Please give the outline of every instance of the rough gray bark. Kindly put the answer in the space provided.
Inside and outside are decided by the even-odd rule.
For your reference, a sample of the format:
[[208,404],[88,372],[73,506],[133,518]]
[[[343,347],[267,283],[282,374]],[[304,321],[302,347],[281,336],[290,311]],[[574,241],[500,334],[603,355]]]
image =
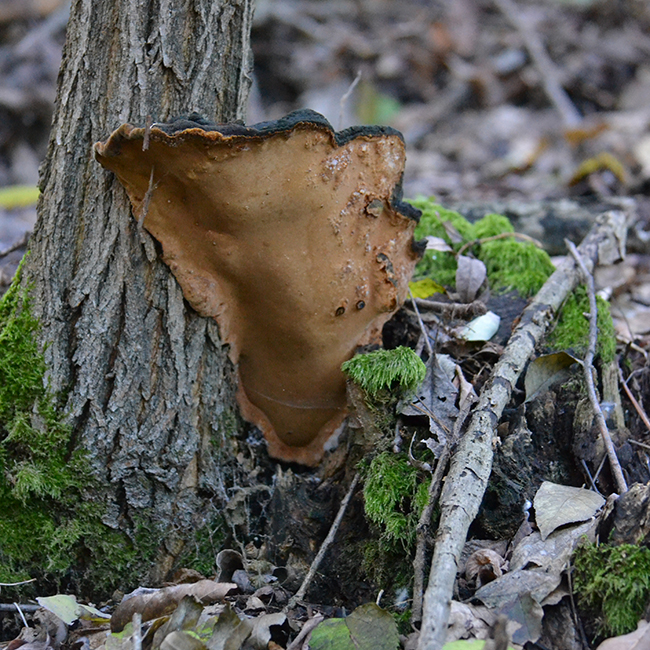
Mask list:
[[41,171],[39,217],[22,277],[31,290],[33,312],[40,318],[51,387],[67,393],[66,407],[77,440],[88,452],[92,467],[104,490],[108,508],[104,520],[110,527],[128,530],[144,516],[163,531],[165,544],[155,573],[162,576],[182,548],[186,533],[203,513],[205,495],[222,492],[220,462],[228,433],[235,429],[232,372],[213,321],[200,318],[185,305],[178,284],[157,257],[155,242],[134,222],[124,190],[92,157],[92,145],[124,122],[143,125],[149,115],[155,122],[196,111],[214,122],[242,119],[249,86],[250,52],[249,37],[253,0],[75,0],[72,4],[48,155]]

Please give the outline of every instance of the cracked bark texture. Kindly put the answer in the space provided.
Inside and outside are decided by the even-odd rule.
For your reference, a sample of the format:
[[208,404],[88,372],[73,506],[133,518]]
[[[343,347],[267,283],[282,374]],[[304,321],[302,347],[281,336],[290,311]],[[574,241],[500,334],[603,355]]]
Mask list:
[[227,439],[236,427],[233,374],[213,320],[198,317],[184,302],[178,285],[157,254],[157,245],[134,221],[125,192],[114,177],[93,160],[92,146],[126,121],[143,126],[149,115],[155,123],[195,111],[218,123],[243,118],[251,64],[249,38],[253,0],[73,0],[47,157],[41,169],[39,215],[24,268],[23,283],[31,286],[33,312],[42,322],[42,340],[52,389],[67,394],[66,413],[74,429],[76,443],[84,447],[104,493],[90,496],[107,501],[105,524],[128,532],[137,521],[148,520],[163,532],[164,543],[152,578],[161,577],[171,566],[187,536],[205,514],[208,497],[224,493],[222,463],[227,454]]

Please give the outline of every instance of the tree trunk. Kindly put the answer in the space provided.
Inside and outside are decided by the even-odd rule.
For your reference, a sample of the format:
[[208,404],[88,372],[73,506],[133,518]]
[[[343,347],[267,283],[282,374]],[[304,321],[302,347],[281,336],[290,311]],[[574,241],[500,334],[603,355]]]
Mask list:
[[[123,188],[93,159],[92,146],[125,121],[142,126],[149,117],[155,122],[195,111],[218,123],[243,118],[250,81],[249,35],[253,0],[75,0],[72,5],[58,89],[58,97],[47,158],[41,170],[39,216],[23,271],[22,287],[29,287],[32,313],[39,319],[51,389],[65,393],[64,414],[72,426],[74,445],[83,447],[98,485],[87,496],[96,502],[103,523],[136,539],[145,531],[156,542],[149,579],[160,579],[172,566],[193,531],[206,521],[209,497],[225,494],[223,465],[230,452],[229,437],[239,429],[234,398],[233,374],[213,320],[198,317],[185,303],[171,271],[158,259],[156,242],[136,226]],[[131,580],[143,578],[135,571]]]

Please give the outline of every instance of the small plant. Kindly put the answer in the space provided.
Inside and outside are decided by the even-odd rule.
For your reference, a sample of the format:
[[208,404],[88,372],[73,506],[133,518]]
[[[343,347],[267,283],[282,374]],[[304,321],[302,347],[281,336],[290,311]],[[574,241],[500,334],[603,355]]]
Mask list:
[[579,605],[599,613],[599,634],[612,635],[621,635],[633,631],[642,617],[650,595],[650,548],[626,544],[616,546],[588,544],[578,547],[574,556],[574,588],[579,597]]
[[413,391],[421,384],[426,374],[426,367],[420,358],[409,348],[401,346],[391,350],[379,350],[364,354],[359,354],[342,364],[342,370],[356,383],[360,386],[369,397],[376,399],[381,398],[383,393],[392,393],[398,391],[402,394]]

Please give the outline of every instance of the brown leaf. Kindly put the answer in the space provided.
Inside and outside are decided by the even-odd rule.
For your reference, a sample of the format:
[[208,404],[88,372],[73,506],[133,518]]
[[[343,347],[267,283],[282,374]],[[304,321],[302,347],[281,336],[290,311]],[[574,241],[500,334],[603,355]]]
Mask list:
[[466,578],[470,581],[476,581],[477,586],[479,587],[500,577],[503,573],[502,569],[506,563],[505,559],[500,555],[494,551],[486,548],[475,551],[467,560],[465,568],[465,572]]
[[485,265],[482,261],[462,255],[457,258],[456,286],[456,290],[462,302],[468,303],[473,301],[484,282],[487,274]]
[[220,583],[210,580],[202,580],[191,584],[183,584],[156,590],[136,590],[133,594],[126,595],[111,617],[111,632],[120,632],[132,618],[133,614],[137,612],[141,613],[143,622],[157,618],[171,613],[185,596],[193,596],[204,605],[224,600],[227,595],[238,589],[234,583]]
[[597,650],[650,650],[650,623],[643,620],[638,623],[638,627],[635,631],[628,634],[616,637],[610,638],[604,641],[598,646]]

